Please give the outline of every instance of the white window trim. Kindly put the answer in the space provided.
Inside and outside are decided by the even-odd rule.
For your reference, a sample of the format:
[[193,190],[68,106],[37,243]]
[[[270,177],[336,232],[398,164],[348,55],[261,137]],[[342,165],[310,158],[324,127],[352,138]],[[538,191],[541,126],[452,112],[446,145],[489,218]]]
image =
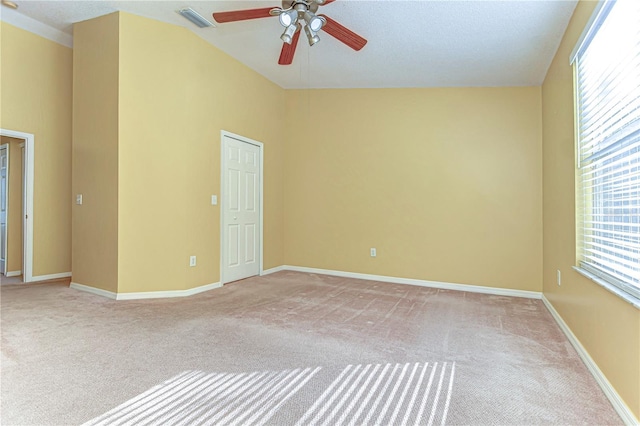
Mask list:
[[578,53],[584,44],[593,37],[594,32],[598,30],[599,26],[594,25],[599,19],[601,14],[606,12],[615,2],[615,0],[606,0],[604,1],[599,1],[596,6],[577,42],[569,57],[570,66],[574,63]]
[[620,298],[629,303],[636,308],[640,310],[640,299],[627,292],[603,279],[594,273],[583,268],[579,266],[573,266],[573,269],[577,272]]
[[[576,61],[578,54],[586,43],[593,37],[600,27],[601,15],[608,13],[617,0],[605,0],[598,2],[592,14],[569,57],[569,61],[573,68],[574,96],[574,116],[576,167],[580,165],[579,149],[578,148],[580,143],[579,136],[578,97],[578,81]],[[575,271],[629,303],[636,308],[640,310],[640,298],[624,289],[627,285],[625,282],[620,285],[613,284],[611,281],[617,281],[606,273],[598,271],[587,266],[582,266],[580,260],[576,259],[578,265],[572,267]]]

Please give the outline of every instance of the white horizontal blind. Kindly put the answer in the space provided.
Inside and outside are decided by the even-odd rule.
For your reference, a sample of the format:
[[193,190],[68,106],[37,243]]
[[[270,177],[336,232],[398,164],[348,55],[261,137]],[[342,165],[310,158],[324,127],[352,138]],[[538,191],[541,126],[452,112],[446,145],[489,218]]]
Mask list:
[[619,0],[607,4],[593,24],[595,29],[582,44],[575,57],[577,82],[578,130],[578,183],[580,188],[578,241],[581,266],[636,297],[640,297],[640,0]]

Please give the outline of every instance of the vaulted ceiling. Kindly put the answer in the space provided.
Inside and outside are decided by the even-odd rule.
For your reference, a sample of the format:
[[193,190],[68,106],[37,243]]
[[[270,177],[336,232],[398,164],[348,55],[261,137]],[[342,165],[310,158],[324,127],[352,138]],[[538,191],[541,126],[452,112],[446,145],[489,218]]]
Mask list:
[[[323,13],[367,39],[369,43],[360,51],[356,52],[324,32],[320,32],[321,41],[311,48],[301,36],[292,66],[277,65],[282,43],[280,36],[283,30],[276,17],[221,24],[211,28],[198,28],[177,14],[176,10],[189,6],[211,20],[211,13],[241,9],[282,6],[278,1],[67,1],[50,1],[14,0],[19,6],[17,12],[68,34],[72,34],[73,23],[89,19],[119,10],[186,27],[212,44],[284,88],[460,87],[465,86],[528,86],[541,84],[576,5],[577,0],[480,0],[458,1],[438,0],[416,1],[396,0],[339,0],[320,7],[319,13]],[[2,15],[17,14],[3,7]]]

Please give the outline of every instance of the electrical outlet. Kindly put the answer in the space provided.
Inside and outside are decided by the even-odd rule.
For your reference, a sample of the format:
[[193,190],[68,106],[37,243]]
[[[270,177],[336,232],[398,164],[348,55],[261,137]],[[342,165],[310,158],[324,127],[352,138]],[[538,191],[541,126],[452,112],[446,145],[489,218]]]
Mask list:
[[376,257],[377,254],[376,249],[377,248],[371,248],[370,251],[370,256],[372,257]]
[[557,282],[558,286],[561,286],[561,271],[559,270],[557,270]]
[[196,266],[196,256],[190,256],[190,260],[189,264],[191,268],[192,267]]

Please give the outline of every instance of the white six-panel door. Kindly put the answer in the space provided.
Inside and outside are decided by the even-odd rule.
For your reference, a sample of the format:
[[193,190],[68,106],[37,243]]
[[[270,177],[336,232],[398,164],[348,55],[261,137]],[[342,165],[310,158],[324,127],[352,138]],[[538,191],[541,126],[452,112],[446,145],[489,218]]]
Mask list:
[[261,175],[260,146],[234,138],[225,134],[222,139],[223,170],[222,189],[222,268],[221,272],[223,283],[235,281],[260,274],[261,231],[260,227]]
[[5,267],[6,265],[7,239],[7,230],[6,226],[8,189],[7,183],[8,173],[8,145],[3,145],[0,149],[0,272],[4,274],[6,273]]

